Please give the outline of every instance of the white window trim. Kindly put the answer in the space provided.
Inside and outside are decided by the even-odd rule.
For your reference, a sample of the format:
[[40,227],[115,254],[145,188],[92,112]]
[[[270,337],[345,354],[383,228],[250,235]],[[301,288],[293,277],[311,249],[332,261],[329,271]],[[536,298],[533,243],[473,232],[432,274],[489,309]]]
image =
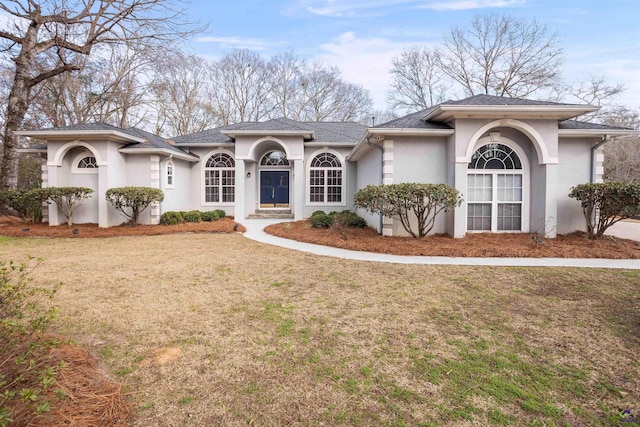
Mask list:
[[95,155],[95,154],[87,150],[77,155],[74,159],[72,164],[72,168],[71,172],[74,174],[99,174],[99,167],[93,168],[79,168],[78,165],[83,158],[88,157],[94,157],[97,164],[98,160]]
[[[165,184],[167,189],[175,189],[176,172],[175,165],[172,160],[168,160],[165,164]],[[173,182],[169,183],[169,179],[170,175],[172,179],[172,181]],[[169,168],[171,168],[171,176],[169,173]]]
[[[346,206],[346,165],[344,157],[336,151],[328,148],[325,148],[314,151],[308,158],[306,176],[306,202],[307,206],[337,206],[342,207]],[[331,153],[337,157],[341,164],[341,168],[320,168],[327,170],[342,170],[341,195],[341,202],[311,202],[311,170],[317,170],[317,168],[312,168],[311,164],[314,158],[323,153]],[[325,182],[325,201],[326,199],[326,180]]]
[[[284,170],[288,170],[292,168],[293,164],[286,156],[286,152],[284,150],[274,149],[273,150],[269,150],[264,154],[262,155],[257,163],[259,169],[271,169],[275,168],[275,169],[279,168]],[[285,154],[286,161],[290,164],[286,165],[263,165],[262,162],[265,157],[273,151],[280,151]]]
[[[206,202],[206,194],[205,175],[207,170],[212,169],[205,166],[210,157],[214,155],[219,153],[223,153],[229,155],[233,159],[235,164],[237,165],[237,161],[234,155],[231,151],[223,149],[217,149],[207,153],[206,155],[202,157],[200,182],[201,184],[201,206],[235,206],[235,202]],[[236,168],[235,167],[231,168],[214,168],[217,170],[234,170],[235,173]],[[238,177],[236,172],[235,176],[234,193],[236,188],[237,184]],[[223,193],[220,193],[221,198]]]
[[[467,165],[467,172],[465,178],[465,196],[467,192],[468,175],[487,174],[493,175],[492,180],[492,202],[470,202],[480,204],[487,203],[491,203],[492,207],[492,211],[491,230],[468,230],[468,204],[467,197],[465,197],[465,210],[464,218],[465,224],[465,231],[468,233],[480,233],[484,232],[501,233],[525,233],[529,232],[530,226],[529,212],[530,208],[530,173],[529,160],[523,149],[516,143],[510,139],[495,134],[490,136],[484,137],[478,140],[472,153],[472,155],[483,146],[495,143],[502,144],[512,149],[520,159],[522,169],[469,169]],[[499,202],[497,200],[497,174],[521,174],[523,178],[523,187],[521,219],[521,230],[497,230],[497,206]]]

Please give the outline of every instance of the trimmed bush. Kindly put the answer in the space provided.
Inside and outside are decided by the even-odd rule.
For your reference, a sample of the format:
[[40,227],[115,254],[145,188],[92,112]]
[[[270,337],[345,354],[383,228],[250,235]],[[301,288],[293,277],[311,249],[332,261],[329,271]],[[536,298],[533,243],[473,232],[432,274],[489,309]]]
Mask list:
[[68,227],[72,227],[73,221],[72,216],[74,211],[88,198],[90,198],[93,192],[92,188],[82,187],[50,187],[42,189],[43,196],[48,198],[48,200],[55,203],[59,211],[65,215]]
[[[462,198],[459,192],[453,187],[442,184],[406,183],[374,186],[371,185],[357,191],[354,197],[354,205],[373,214],[379,214],[386,217],[399,219],[405,230],[415,238],[425,237],[434,227],[438,214],[449,209],[459,206],[462,202]],[[416,229],[412,229],[411,217],[416,218]]]
[[169,211],[162,214],[160,220],[160,224],[165,225],[175,225],[180,224],[184,222],[184,218],[182,214],[180,212],[170,211]]
[[589,239],[600,239],[604,234],[605,230],[617,222],[640,214],[640,184],[635,184],[612,182],[596,183],[580,184],[572,188],[569,197],[574,198],[580,201],[587,226],[587,232]]
[[226,217],[226,213],[225,210],[221,209],[218,209],[213,212],[216,212],[218,214],[218,218],[221,219],[225,218]]
[[316,210],[318,211],[314,211],[311,216],[312,217],[319,215],[326,215],[326,213],[325,212],[321,210]]
[[138,187],[128,186],[108,189],[105,194],[106,200],[114,206],[124,216],[129,219],[132,226],[137,226],[139,216],[151,203],[162,202],[164,199],[164,193],[159,189],[147,187]]
[[184,218],[185,222],[196,223],[201,222],[202,220],[202,216],[200,212],[200,211],[195,210],[187,212],[184,216]]
[[334,225],[338,225],[343,227],[358,228],[363,228],[367,226],[366,220],[355,213],[348,210],[345,210],[339,213],[335,212],[330,213],[329,216],[332,216],[334,220]]
[[313,228],[329,228],[333,223],[333,217],[330,216],[324,213],[320,213],[313,215],[310,219],[310,223]]
[[201,217],[202,221],[210,222],[212,221],[216,221],[220,219],[218,214],[217,211],[203,211],[205,212],[201,212]]

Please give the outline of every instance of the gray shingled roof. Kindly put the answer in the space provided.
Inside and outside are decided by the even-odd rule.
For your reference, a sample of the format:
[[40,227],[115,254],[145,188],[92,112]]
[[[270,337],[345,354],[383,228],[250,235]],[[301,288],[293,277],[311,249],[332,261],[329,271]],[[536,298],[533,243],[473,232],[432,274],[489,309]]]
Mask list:
[[634,130],[629,128],[610,126],[607,125],[588,122],[573,120],[565,120],[559,122],[558,129],[581,130],[588,130],[592,129],[597,130]]
[[58,127],[45,128],[40,130],[44,131],[48,131],[52,130],[57,131],[81,131],[85,130],[90,131],[119,131],[123,133],[124,129],[101,122],[91,122],[83,124]]
[[188,154],[183,150],[168,143],[167,140],[154,134],[145,131],[137,128],[132,127],[121,131],[125,133],[136,137],[145,139],[147,141],[144,143],[135,143],[127,145],[126,148],[151,148],[149,147],[166,149],[184,154]]
[[441,105],[468,105],[472,106],[476,105],[497,106],[503,105],[516,106],[520,105],[522,106],[545,105],[577,105],[575,104],[571,104],[525,99],[505,97],[482,94],[459,100],[449,100],[442,103]]
[[453,129],[445,123],[432,121],[424,121],[423,118],[436,107],[431,107],[431,108],[414,113],[374,126],[374,128],[401,128],[424,129]]
[[297,130],[305,132],[314,133],[314,141],[331,143],[334,142],[357,143],[362,137],[366,131],[367,127],[358,123],[352,122],[299,122],[291,119],[283,118],[279,118],[261,122],[246,122],[203,131],[192,134],[176,137],[171,139],[178,145],[194,145],[208,143],[233,143],[233,140],[221,132],[223,131],[234,130],[263,132]]

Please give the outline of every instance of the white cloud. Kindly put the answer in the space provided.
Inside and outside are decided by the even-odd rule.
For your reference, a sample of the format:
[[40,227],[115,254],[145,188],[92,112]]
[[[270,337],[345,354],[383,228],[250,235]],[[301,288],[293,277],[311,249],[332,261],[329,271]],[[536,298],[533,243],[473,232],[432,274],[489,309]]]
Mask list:
[[219,45],[223,48],[234,48],[256,50],[260,51],[269,49],[281,45],[282,43],[254,38],[249,38],[233,36],[225,36],[221,37],[211,36],[203,36],[195,38],[195,41],[199,43],[214,43]]
[[406,45],[405,43],[395,42],[385,38],[375,37],[359,38],[352,32],[345,32],[330,42],[320,45],[321,52],[311,59],[320,62],[325,65],[333,65],[340,68],[344,79],[349,82],[361,85],[369,90],[376,109],[386,110],[386,97],[390,81],[390,70],[393,57],[397,56]]
[[460,10],[474,9],[495,8],[511,7],[524,5],[527,0],[459,0],[455,1],[442,1],[432,2],[418,7],[424,9],[430,9],[439,11]]
[[298,14],[302,12],[324,17],[348,17],[377,16],[388,12],[390,7],[410,3],[414,3],[418,0],[299,0],[286,7],[286,13],[291,14]]

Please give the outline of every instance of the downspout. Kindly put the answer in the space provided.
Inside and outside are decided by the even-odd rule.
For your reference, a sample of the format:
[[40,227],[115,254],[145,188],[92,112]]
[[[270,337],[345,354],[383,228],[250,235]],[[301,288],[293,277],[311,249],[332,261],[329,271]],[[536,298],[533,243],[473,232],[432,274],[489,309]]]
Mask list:
[[602,136],[602,140],[593,146],[591,150],[591,171],[590,182],[595,184],[596,170],[596,151],[611,139],[609,133]]
[[[375,144],[371,143],[369,137],[366,137],[366,144],[370,146],[380,150],[381,156],[381,184],[383,184],[384,180],[384,150],[382,146]],[[383,217],[384,216],[380,215],[379,223],[379,227],[380,231],[379,234],[382,234],[383,230]]]

